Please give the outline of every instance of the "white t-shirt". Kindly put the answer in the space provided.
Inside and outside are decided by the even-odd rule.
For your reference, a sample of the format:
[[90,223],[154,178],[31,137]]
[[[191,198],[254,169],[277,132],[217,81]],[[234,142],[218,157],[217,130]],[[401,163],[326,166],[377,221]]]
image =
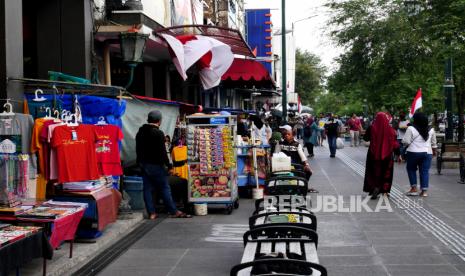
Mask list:
[[428,154],[432,154],[432,148],[437,148],[437,142],[435,133],[434,129],[431,129],[428,134],[428,138],[426,142],[418,131],[413,126],[409,126],[407,129],[403,139],[402,138],[402,143],[408,146],[406,151],[411,152],[427,152]]
[[410,122],[409,120],[399,121],[399,127],[397,131],[397,139],[403,139],[404,135],[405,137],[406,130]]

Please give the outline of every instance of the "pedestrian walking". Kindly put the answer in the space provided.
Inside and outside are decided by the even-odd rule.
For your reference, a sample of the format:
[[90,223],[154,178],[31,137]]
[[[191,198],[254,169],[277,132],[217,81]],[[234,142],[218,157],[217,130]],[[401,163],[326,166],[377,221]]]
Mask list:
[[150,219],[156,219],[157,217],[152,194],[155,189],[160,190],[163,202],[171,217],[182,218],[192,217],[182,212],[177,209],[172,196],[170,187],[168,183],[168,174],[167,169],[171,170],[172,166],[169,161],[165,146],[165,134],[159,129],[162,118],[161,111],[155,110],[148,113],[148,123],[141,126],[136,136],[136,146],[137,162],[140,167],[142,172],[144,200],[147,211]]
[[[324,116],[323,113],[320,113],[320,114],[316,123],[317,123],[319,128],[322,129],[324,129],[325,124],[327,120]],[[325,136],[325,132],[323,131],[321,131],[317,133],[317,144],[314,145],[318,146],[322,146],[323,142],[324,141],[326,137]]]
[[421,191],[420,196],[424,197],[428,197],[429,179],[429,170],[431,166],[432,156],[436,154],[437,142],[434,129],[429,127],[427,116],[424,113],[418,112],[414,114],[412,126],[408,127],[402,141],[406,148],[407,171],[411,188],[406,194],[410,196],[418,196],[417,183],[417,170],[419,170],[420,186]]
[[355,113],[354,113],[350,119],[348,120],[347,125],[348,125],[351,139],[351,146],[353,147],[357,147],[360,143],[360,134],[362,130],[362,125],[360,120]]
[[[275,148],[274,153],[282,152],[291,158],[291,162],[297,164],[303,165],[307,180],[309,180],[312,174],[311,168],[304,153],[302,145],[294,138],[293,131],[292,127],[288,125],[285,125],[280,127],[282,131],[283,139],[277,144]],[[313,193],[317,193],[318,191],[312,188],[309,188],[309,192]]]
[[399,162],[401,162],[405,160],[405,152],[406,148],[403,144],[402,141],[405,135],[407,129],[410,123],[410,122],[406,117],[406,116],[405,112],[400,112],[397,127],[397,138],[400,144],[400,148],[399,153],[397,160]]
[[369,193],[372,199],[376,199],[380,193],[387,195],[389,195],[391,189],[393,177],[394,162],[392,157],[395,150],[399,149],[399,145],[396,139],[396,131],[389,125],[390,117],[386,112],[378,112],[372,125],[367,128],[364,136],[364,140],[371,143],[367,154],[363,191]]
[[314,144],[313,144],[311,139],[313,135],[312,125],[314,124],[313,118],[310,117],[305,123],[305,125],[303,131],[304,133],[303,138],[304,144],[307,149],[308,153],[308,155],[311,159],[314,155],[314,151],[313,150]]
[[294,128],[296,132],[297,139],[303,139],[304,134],[303,136],[304,122],[303,120],[301,117],[297,118],[296,125],[295,123]]
[[327,116],[329,117],[326,123],[325,124],[326,137],[327,137],[330,153],[330,158],[335,158],[336,154],[337,145],[336,141],[339,134],[340,126],[338,122],[333,116],[334,115],[330,114]]

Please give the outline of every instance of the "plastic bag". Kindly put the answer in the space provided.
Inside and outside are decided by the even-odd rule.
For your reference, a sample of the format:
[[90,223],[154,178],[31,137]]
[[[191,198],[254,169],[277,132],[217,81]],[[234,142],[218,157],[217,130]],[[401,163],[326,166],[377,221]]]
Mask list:
[[342,138],[338,137],[336,140],[336,145],[337,149],[343,149],[344,147],[344,142]]

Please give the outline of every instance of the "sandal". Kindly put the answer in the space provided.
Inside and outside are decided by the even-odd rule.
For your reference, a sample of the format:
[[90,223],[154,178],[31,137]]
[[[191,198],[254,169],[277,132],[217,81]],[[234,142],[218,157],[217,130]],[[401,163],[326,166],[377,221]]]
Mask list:
[[154,214],[150,214],[148,219],[150,220],[154,220],[158,217],[157,214],[153,213]]
[[178,212],[174,215],[170,215],[170,218],[192,218],[192,216],[183,212],[179,212],[181,211]]
[[421,197],[428,197],[428,195],[426,191],[422,191],[419,195]]

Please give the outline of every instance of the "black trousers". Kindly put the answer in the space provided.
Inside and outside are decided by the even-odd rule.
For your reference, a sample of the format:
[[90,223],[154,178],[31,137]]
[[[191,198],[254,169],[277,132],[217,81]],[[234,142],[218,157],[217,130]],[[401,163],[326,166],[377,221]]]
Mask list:
[[313,147],[314,149],[314,145],[311,143],[305,143],[305,147],[307,148],[308,152],[309,155],[313,155],[314,154]]

